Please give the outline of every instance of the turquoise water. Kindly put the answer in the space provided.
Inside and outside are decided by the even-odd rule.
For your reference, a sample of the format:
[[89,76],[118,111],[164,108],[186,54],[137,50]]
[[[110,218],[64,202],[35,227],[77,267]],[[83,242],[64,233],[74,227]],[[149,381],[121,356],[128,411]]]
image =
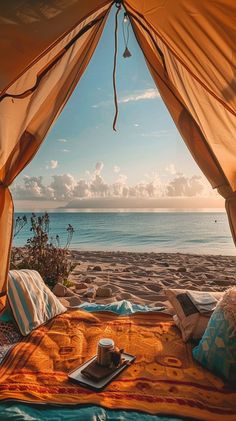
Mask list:
[[[69,223],[74,227],[75,231],[71,244],[71,248],[82,250],[112,250],[129,251],[152,252],[184,252],[193,253],[235,255],[235,250],[231,236],[226,214],[222,212],[101,212],[54,212],[50,214],[50,235],[53,236],[59,235],[62,247],[66,241],[66,228]],[[23,246],[31,235],[29,222],[26,227],[14,238],[13,245]],[[15,217],[24,215],[24,213],[16,213]],[[30,213],[25,213],[29,221],[30,219]]]

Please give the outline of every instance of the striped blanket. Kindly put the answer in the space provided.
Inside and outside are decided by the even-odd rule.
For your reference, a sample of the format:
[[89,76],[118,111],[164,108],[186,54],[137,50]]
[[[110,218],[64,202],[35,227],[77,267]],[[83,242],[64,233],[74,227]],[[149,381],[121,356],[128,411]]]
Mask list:
[[[169,316],[158,313],[137,314],[118,318],[116,314],[106,313],[91,314],[78,310],[58,316],[45,325],[34,331],[13,349],[9,353],[0,369],[0,399],[20,400],[31,403],[78,404],[95,404],[110,408],[118,408],[138,410],[153,414],[165,414],[190,417],[202,420],[235,420],[236,406],[236,392],[212,374],[193,361],[190,345],[184,344],[177,329],[173,324]],[[99,339],[104,336],[113,338],[118,346],[137,356],[136,362],[112,382],[104,391],[97,393],[68,382],[67,373],[94,355],[96,351],[96,346]]]

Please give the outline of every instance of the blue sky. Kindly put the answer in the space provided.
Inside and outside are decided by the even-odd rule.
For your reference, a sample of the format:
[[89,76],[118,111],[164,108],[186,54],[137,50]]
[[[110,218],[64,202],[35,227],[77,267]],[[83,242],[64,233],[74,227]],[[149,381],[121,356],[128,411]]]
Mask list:
[[[122,57],[124,46],[121,25],[122,12],[120,15],[119,44],[117,75],[117,90],[119,101],[119,114],[117,122],[117,132],[113,132],[112,127],[114,111],[112,79],[114,44],[114,12],[112,12],[105,28],[102,38],[86,71],[62,113],[52,128],[36,156],[16,181],[13,192],[16,199],[37,200],[50,198],[69,201],[77,197],[79,189],[74,189],[79,179],[86,183],[86,197],[103,195],[134,196],[140,195],[145,198],[158,195],[180,196],[211,195],[211,189],[208,182],[206,182],[182,140],[156,88],[147,68],[142,54],[131,30],[128,47],[133,56],[126,59]],[[71,184],[70,188],[60,191],[59,183]],[[155,186],[154,190],[144,190],[151,183]],[[116,183],[120,183],[119,190],[115,190]],[[105,186],[102,191],[101,182]],[[136,188],[142,184],[143,188]],[[84,197],[80,192],[79,197]]]

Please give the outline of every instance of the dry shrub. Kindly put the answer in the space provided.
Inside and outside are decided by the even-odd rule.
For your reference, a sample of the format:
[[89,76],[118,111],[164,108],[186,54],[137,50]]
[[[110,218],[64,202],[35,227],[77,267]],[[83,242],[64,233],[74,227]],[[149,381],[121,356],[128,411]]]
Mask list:
[[[59,282],[63,282],[67,279],[68,275],[72,268],[72,264],[68,249],[72,239],[74,231],[73,227],[69,224],[67,228],[67,240],[64,248],[60,247],[60,240],[58,235],[54,238],[49,238],[49,227],[50,221],[48,213],[46,213],[41,216],[36,216],[33,212],[30,220],[32,237],[28,239],[26,245],[22,248],[14,248],[12,251],[11,268],[18,269],[33,269],[38,271],[44,280],[46,284],[52,287]],[[15,228],[16,236],[27,222],[26,217],[20,217],[16,219]]]

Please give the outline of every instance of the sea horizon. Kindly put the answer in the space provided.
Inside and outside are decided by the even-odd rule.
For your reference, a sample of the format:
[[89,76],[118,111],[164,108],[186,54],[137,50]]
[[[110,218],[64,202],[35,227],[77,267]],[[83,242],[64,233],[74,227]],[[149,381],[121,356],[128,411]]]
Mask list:
[[[79,250],[149,252],[156,252],[206,254],[235,255],[235,248],[229,227],[226,213],[218,210],[214,211],[210,210],[178,211],[171,210],[145,211],[112,210],[106,211],[84,210],[80,211],[76,210],[56,211],[48,210],[50,221],[50,228],[49,237],[55,238],[57,234],[60,238],[60,243],[62,247],[66,244],[67,235],[66,230],[68,223],[72,225],[75,231],[70,245],[71,249]],[[23,246],[31,235],[30,228],[30,216],[32,212],[28,211],[15,212],[15,217],[26,215],[28,219],[28,223],[14,239],[13,246]],[[44,213],[34,211],[35,215]]]
[[183,213],[212,213],[216,212],[221,213],[226,213],[225,208],[180,208],[182,209],[176,208],[118,208],[80,208],[82,209],[74,208],[59,207],[57,208],[51,208],[47,209],[43,208],[39,208],[31,210],[29,209],[16,209],[14,213],[46,213],[44,212],[51,213],[85,213],[89,212],[100,213]]

